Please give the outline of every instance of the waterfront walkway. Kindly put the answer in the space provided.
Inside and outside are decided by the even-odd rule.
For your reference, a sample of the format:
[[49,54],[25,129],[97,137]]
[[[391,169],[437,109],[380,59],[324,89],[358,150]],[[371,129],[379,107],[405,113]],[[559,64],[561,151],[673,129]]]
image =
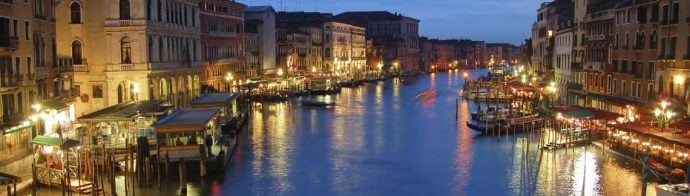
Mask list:
[[[31,166],[33,161],[32,156],[27,155],[17,160],[4,165],[0,166],[0,172],[10,174],[21,177],[22,181],[21,183],[17,184],[17,188],[19,192],[20,192],[26,189],[29,189],[32,182],[32,173]],[[4,191],[0,191],[0,196],[5,196],[8,194]]]

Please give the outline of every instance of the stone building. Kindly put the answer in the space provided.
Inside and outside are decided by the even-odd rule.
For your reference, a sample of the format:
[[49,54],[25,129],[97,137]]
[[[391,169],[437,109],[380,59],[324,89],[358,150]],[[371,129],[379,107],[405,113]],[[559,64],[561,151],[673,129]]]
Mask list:
[[324,42],[324,64],[322,72],[327,73],[332,73],[337,75],[356,76],[363,73],[365,71],[367,58],[366,57],[366,43],[365,28],[349,24],[338,22],[327,22],[323,24]]
[[38,129],[29,125],[28,117],[37,113],[31,106],[35,104],[39,104],[48,99],[52,99],[69,104],[75,99],[72,93],[63,91],[61,80],[56,77],[58,69],[56,65],[55,46],[55,8],[50,0],[13,1],[9,0],[1,0],[0,5],[0,105],[1,109],[0,114],[0,162],[10,159],[28,151],[30,147],[29,140],[34,136],[41,133],[42,129]]
[[248,60],[246,70],[248,76],[257,76],[266,71],[275,69],[276,65],[276,52],[277,48],[276,43],[276,11],[270,6],[247,6],[244,11],[245,21],[245,41],[246,59]]
[[176,106],[183,106],[199,94],[200,85],[201,55],[199,8],[199,1],[183,0],[67,0],[57,2],[56,15],[57,58],[65,71],[60,74],[66,82],[65,88],[74,89],[81,97],[76,103],[76,115],[80,116],[116,104],[130,101],[156,99],[161,100],[169,100]]
[[203,68],[201,72],[201,84],[205,85],[221,91],[229,91],[231,87],[238,84],[237,81],[244,81],[246,72],[245,68],[244,25],[244,11],[245,5],[234,1],[220,0],[202,0],[200,3],[201,43],[202,64]]
[[373,40],[374,45],[384,48],[383,55],[384,69],[395,72],[406,73],[413,73],[419,71],[419,31],[419,20],[396,13],[392,13],[384,11],[370,11],[368,12],[345,12],[335,16],[336,20],[347,23],[366,28],[366,36]]

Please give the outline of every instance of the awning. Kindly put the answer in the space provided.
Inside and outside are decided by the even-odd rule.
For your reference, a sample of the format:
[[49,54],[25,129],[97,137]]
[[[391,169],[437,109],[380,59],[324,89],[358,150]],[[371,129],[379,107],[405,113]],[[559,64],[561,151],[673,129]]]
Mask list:
[[75,140],[59,138],[57,137],[44,136],[42,135],[40,136],[36,136],[31,142],[31,143],[39,145],[48,146],[58,146],[62,148],[69,148],[74,147],[79,145],[79,142]]
[[12,184],[19,183],[22,181],[22,178],[18,176],[13,175],[0,172],[0,186],[8,185]]
[[599,99],[600,101],[608,103],[622,107],[631,106],[635,106],[639,104],[641,102],[632,100],[626,99],[620,97],[603,94],[595,93],[591,93],[591,91],[588,95],[592,98]]
[[209,109],[184,109],[178,110],[174,112],[168,116],[158,121],[152,125],[155,129],[157,133],[168,132],[186,132],[203,131],[207,124],[216,118],[216,116],[220,113],[220,109],[214,108]]
[[59,100],[52,98],[48,98],[50,99],[47,99],[42,102],[41,103],[41,108],[49,109],[53,109],[59,111],[69,109],[69,106]]
[[580,119],[603,120],[614,121],[623,116],[617,113],[611,112],[593,108],[585,108],[577,106],[559,106],[554,109],[555,112],[561,113],[564,117]]
[[192,101],[192,106],[196,105],[213,104],[225,104],[231,102],[235,100],[239,97],[239,93],[211,93],[203,95],[202,96]]
[[79,121],[93,122],[114,121],[130,121],[140,116],[158,116],[163,115],[173,108],[173,107],[164,105],[163,101],[155,100],[149,100],[143,101],[131,102],[123,103],[108,107],[83,116],[79,118]]

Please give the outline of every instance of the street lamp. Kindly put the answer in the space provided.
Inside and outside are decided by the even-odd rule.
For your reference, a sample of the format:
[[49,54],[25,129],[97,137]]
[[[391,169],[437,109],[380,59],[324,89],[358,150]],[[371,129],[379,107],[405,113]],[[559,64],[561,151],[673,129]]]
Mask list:
[[278,77],[279,76],[283,76],[284,75],[283,70],[282,68],[279,68],[277,72]]
[[318,72],[317,71],[316,67],[314,66],[312,66],[311,71],[314,73]]
[[553,107],[555,106],[554,102],[555,100],[555,96],[557,93],[558,89],[555,82],[551,82],[547,88],[546,87],[547,92],[553,97],[550,97],[551,101],[551,106]]
[[666,123],[672,119],[675,115],[675,113],[670,109],[667,107],[671,104],[667,101],[663,101],[660,103],[660,107],[655,108],[654,113],[655,117],[660,120],[661,132],[663,132],[665,127],[665,123]]
[[466,83],[467,82],[468,74],[469,73],[465,72],[463,73],[464,83]]
[[228,72],[225,77],[226,83],[226,88],[225,88],[227,92],[230,92],[230,82],[234,80],[233,74],[230,72]]

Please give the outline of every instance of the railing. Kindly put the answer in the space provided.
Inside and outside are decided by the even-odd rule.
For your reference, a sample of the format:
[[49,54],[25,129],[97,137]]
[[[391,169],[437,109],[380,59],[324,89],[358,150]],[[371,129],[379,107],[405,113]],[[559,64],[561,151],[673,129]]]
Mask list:
[[568,89],[581,91],[583,87],[583,85],[579,83],[572,82],[568,82],[566,85],[566,86]]
[[20,85],[20,83],[18,79],[20,77],[17,75],[6,75],[4,76],[0,76],[0,87],[16,87]]
[[44,78],[48,77],[48,67],[46,66],[39,66],[41,67],[36,67],[36,73],[35,73],[37,78]]
[[14,36],[11,36],[4,35],[0,36],[0,47],[2,48],[13,49],[17,49],[18,47],[18,37]]
[[221,37],[237,37],[237,33],[235,32],[231,32],[215,31],[209,31],[208,34],[212,36]]
[[140,26],[145,26],[146,24],[146,20],[142,19],[123,20],[115,19],[113,20],[106,20],[105,25],[105,27],[121,27]]

